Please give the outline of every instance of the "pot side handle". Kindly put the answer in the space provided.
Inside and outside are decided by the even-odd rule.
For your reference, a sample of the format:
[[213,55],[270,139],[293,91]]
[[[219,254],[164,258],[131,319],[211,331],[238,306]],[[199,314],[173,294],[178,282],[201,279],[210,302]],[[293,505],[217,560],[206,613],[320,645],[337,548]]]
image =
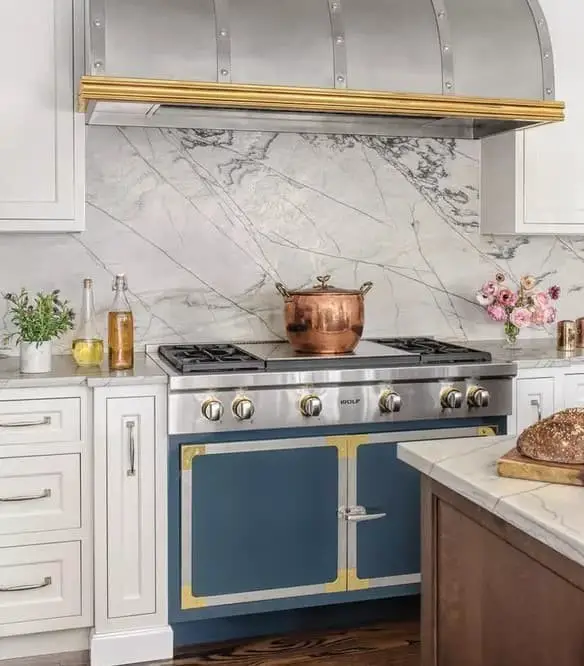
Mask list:
[[363,296],[367,294],[372,288],[373,286],[373,282],[369,281],[367,282],[366,282],[360,287],[360,291]]
[[290,293],[282,283],[279,282],[275,284],[275,286],[277,290],[284,298],[288,298],[290,297]]

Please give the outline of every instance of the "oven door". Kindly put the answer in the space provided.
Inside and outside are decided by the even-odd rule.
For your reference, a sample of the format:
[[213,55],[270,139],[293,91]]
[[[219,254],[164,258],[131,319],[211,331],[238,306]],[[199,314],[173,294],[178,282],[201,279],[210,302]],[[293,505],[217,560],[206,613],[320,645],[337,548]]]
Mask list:
[[176,524],[180,543],[178,551],[171,545],[170,588],[181,588],[177,599],[171,590],[171,607],[176,621],[239,614],[248,603],[255,612],[402,594],[415,594],[420,577],[419,473],[397,459],[397,443],[405,441],[479,436],[504,432],[504,420],[485,422],[426,422],[428,429],[412,429],[412,424],[401,424],[361,435],[359,426],[315,429],[298,438],[296,429],[277,439],[267,439],[276,432],[256,432],[252,440],[241,441],[232,435],[205,437],[201,435],[171,438],[171,469],[177,469],[179,484],[170,477],[171,511],[180,510],[179,520],[169,515],[171,543]]

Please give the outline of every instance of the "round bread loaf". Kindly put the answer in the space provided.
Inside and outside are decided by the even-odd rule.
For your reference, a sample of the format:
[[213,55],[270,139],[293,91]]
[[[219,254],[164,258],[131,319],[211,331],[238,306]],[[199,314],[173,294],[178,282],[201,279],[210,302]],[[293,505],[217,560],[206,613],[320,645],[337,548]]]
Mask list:
[[584,464],[584,408],[569,408],[556,413],[526,428],[520,435],[517,442],[517,449],[522,454],[536,460],[558,463],[577,464]]

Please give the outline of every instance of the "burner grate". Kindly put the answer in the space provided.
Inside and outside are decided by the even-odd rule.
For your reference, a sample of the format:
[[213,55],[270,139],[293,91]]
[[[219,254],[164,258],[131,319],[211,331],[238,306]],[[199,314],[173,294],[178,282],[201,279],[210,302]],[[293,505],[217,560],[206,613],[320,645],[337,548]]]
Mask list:
[[490,353],[473,349],[456,344],[425,337],[406,337],[404,338],[386,338],[373,340],[373,342],[400,350],[420,354],[420,364],[428,364],[465,363],[492,362],[492,357]]
[[246,370],[265,370],[265,363],[251,354],[231,344],[206,344],[200,345],[190,344],[188,345],[165,345],[158,348],[159,354],[174,368],[181,373],[186,374],[211,371],[230,372]]

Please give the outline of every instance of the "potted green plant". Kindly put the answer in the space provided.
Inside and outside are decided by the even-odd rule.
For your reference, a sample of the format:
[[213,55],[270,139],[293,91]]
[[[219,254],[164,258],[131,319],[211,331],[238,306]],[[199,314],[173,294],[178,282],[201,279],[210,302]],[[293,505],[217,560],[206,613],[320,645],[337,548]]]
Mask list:
[[22,288],[20,293],[7,293],[4,297],[8,304],[8,314],[15,331],[6,336],[6,340],[16,339],[20,346],[20,372],[25,373],[38,373],[49,372],[51,368],[52,341],[73,328],[75,315],[68,302],[61,299],[59,289],[51,292],[38,292],[33,298],[26,289]]

